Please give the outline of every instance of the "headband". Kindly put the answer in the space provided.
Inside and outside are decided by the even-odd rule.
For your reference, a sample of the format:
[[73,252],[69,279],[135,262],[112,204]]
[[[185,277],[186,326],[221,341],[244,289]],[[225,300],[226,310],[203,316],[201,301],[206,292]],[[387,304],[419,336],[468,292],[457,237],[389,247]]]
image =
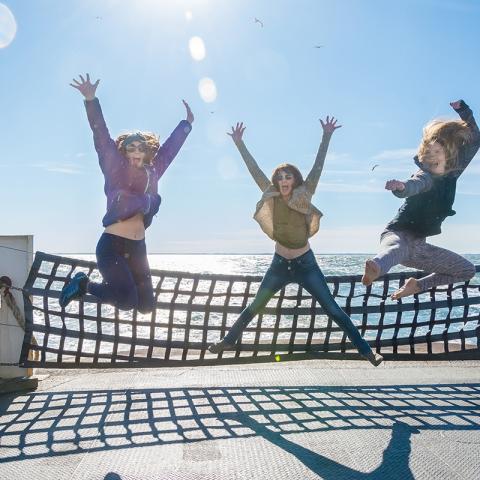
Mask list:
[[123,141],[122,143],[122,147],[126,147],[129,144],[135,141],[144,142],[145,144],[146,140],[146,138],[140,133],[138,132],[127,136]]

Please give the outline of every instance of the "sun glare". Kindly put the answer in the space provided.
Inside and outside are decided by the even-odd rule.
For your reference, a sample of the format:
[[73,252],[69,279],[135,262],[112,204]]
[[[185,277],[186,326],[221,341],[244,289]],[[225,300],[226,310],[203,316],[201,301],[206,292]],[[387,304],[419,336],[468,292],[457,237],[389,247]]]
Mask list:
[[217,89],[215,84],[213,80],[207,77],[203,77],[199,82],[199,86],[198,87],[200,95],[203,101],[207,103],[210,103],[215,101],[217,97]]
[[16,34],[17,28],[16,22],[14,16],[8,7],[1,3],[0,4],[0,48],[4,48],[8,46],[13,40]]
[[204,42],[203,41],[200,37],[196,36],[193,36],[189,41],[189,47],[190,53],[193,59],[197,61],[200,61],[204,59],[206,55],[206,51]]

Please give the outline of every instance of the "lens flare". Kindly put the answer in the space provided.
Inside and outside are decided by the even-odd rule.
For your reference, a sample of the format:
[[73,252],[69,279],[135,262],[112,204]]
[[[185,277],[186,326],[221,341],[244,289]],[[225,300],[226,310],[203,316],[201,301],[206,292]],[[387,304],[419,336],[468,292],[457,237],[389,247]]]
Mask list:
[[0,4],[0,48],[4,48],[8,46],[13,40],[16,34],[17,28],[16,22],[14,16],[8,7],[1,3]]
[[191,21],[193,17],[193,15],[191,11],[189,10],[188,9],[185,13],[185,17],[187,21]]
[[200,95],[203,101],[207,103],[210,103],[215,101],[217,97],[217,89],[215,84],[213,80],[207,77],[200,79],[198,87]]
[[225,180],[230,180],[235,178],[238,176],[239,170],[237,164],[233,158],[226,156],[219,159],[217,163],[217,170],[221,178]]
[[206,55],[206,51],[204,42],[203,41],[200,37],[196,36],[193,36],[189,41],[189,47],[190,53],[193,59],[197,61],[200,61],[204,59]]

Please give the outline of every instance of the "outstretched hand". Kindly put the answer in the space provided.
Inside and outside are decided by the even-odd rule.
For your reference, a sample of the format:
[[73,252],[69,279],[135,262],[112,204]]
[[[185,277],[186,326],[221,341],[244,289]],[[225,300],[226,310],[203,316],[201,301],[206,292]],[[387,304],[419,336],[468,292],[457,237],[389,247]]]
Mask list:
[[243,122],[237,122],[236,127],[231,127],[232,133],[227,132],[227,135],[231,136],[235,144],[239,144],[242,140],[243,134],[246,128],[246,127],[243,126]]
[[405,183],[401,181],[395,180],[394,179],[386,182],[385,189],[391,191],[403,191],[405,188]]
[[320,120],[324,133],[327,133],[332,134],[336,129],[341,128],[341,125],[336,125],[337,121],[334,117],[331,117],[331,119],[328,115],[325,120],[325,123],[321,118]]
[[86,80],[82,75],[79,75],[80,80],[73,79],[73,83],[70,83],[70,85],[80,91],[85,98],[85,99],[89,101],[94,99],[96,90],[101,79],[98,79],[93,85],[90,80],[89,74],[87,72],[86,76]]
[[188,103],[184,100],[182,98],[182,101],[186,109],[187,116],[186,117],[186,121],[187,121],[191,124],[192,124],[194,120],[194,116],[190,108]]
[[456,110],[458,110],[460,108],[462,100],[456,100],[458,101],[450,102],[451,107]]

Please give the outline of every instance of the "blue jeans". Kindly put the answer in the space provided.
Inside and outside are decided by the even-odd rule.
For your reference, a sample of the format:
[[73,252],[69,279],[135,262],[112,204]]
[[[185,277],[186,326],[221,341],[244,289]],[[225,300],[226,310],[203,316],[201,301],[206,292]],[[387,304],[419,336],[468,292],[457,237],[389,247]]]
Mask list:
[[289,283],[297,283],[308,291],[321,306],[327,315],[331,317],[345,333],[361,354],[368,354],[372,349],[362,337],[350,318],[340,307],[336,302],[329,289],[324,276],[317,263],[313,252],[310,250],[304,254],[292,260],[288,260],[278,254],[274,255],[272,262],[263,279],[252,304],[245,308],[224,339],[225,343],[232,345],[236,342],[255,315],[262,311],[274,294]]
[[99,240],[96,250],[98,268],[103,278],[103,283],[88,282],[88,292],[95,296],[105,303],[111,304],[121,309],[137,309],[144,314],[152,311],[155,303],[151,278],[146,249],[145,240],[132,240],[108,233],[103,233]]

